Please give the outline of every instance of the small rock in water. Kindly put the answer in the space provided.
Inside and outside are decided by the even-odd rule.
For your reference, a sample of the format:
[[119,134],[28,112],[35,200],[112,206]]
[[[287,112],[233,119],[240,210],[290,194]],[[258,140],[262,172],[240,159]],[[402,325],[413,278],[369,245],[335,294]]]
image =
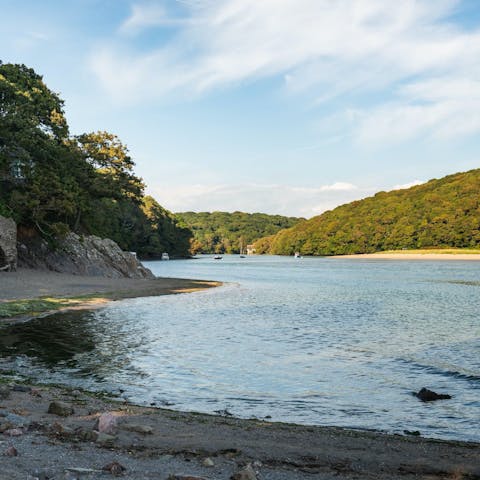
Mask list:
[[18,453],[15,447],[11,446],[9,447],[8,447],[4,453],[5,456],[15,457],[18,456]]
[[453,398],[450,395],[446,394],[439,394],[424,387],[417,393],[415,393],[415,396],[424,402],[434,401],[444,399],[449,399]]
[[211,458],[208,457],[203,460],[202,465],[206,467],[214,467],[215,464]]
[[404,430],[404,434],[414,436],[419,436],[421,435],[420,431],[416,430],[417,431]]
[[119,463],[115,461],[105,465],[102,469],[103,471],[107,471],[111,473],[113,475],[121,475],[126,469],[124,466]]
[[70,415],[74,414],[74,410],[72,406],[65,402],[59,401],[52,401],[49,406],[48,413],[54,414],[58,416],[66,417]]
[[231,480],[257,480],[257,478],[256,474],[254,470],[250,464],[247,465],[247,466],[238,472],[231,476]]
[[107,412],[102,414],[98,417],[97,424],[97,430],[101,433],[105,433],[110,434],[114,433],[117,425],[117,417],[111,413]]

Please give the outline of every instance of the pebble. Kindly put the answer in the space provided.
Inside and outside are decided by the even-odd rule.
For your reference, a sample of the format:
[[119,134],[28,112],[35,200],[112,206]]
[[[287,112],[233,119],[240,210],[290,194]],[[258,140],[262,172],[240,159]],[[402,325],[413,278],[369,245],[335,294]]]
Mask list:
[[95,442],[99,444],[108,444],[113,442],[116,438],[115,436],[100,432],[97,432]]
[[122,429],[133,432],[144,434],[144,435],[149,434],[153,434],[153,429],[151,426],[138,424],[132,424],[126,423],[121,426]]
[[214,467],[215,464],[211,458],[208,457],[203,460],[202,465],[206,467]]
[[257,478],[256,474],[254,470],[250,464],[247,465],[247,466],[238,472],[231,476],[231,480],[257,480]]
[[111,434],[114,433],[117,425],[117,417],[111,413],[107,412],[100,415],[97,420],[97,426],[96,430],[101,433]]
[[15,457],[18,456],[18,453],[15,447],[11,446],[9,447],[8,447],[4,453],[5,456]]
[[102,469],[103,471],[107,471],[114,475],[121,475],[126,469],[124,466],[119,463],[115,461],[105,465]]
[[12,428],[14,429],[10,429],[3,432],[4,435],[10,436],[12,437],[19,436],[23,435],[23,431],[21,429],[17,428]]
[[66,417],[73,414],[75,412],[74,411],[73,407],[69,404],[65,402],[59,401],[55,401],[51,402],[48,409],[48,413],[57,415],[58,416]]

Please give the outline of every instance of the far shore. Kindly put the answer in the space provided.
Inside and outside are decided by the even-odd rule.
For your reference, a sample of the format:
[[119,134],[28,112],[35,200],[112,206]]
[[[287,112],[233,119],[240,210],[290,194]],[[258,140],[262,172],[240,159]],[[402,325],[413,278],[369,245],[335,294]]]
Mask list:
[[194,292],[222,285],[221,282],[212,281],[171,278],[139,279],[121,278],[112,278],[72,275],[43,270],[20,269],[15,272],[0,272],[0,320],[7,318],[22,316],[30,317],[52,313],[59,310],[88,309],[98,308],[111,301],[129,298],[153,296]]
[[428,253],[401,251],[396,252],[380,252],[368,254],[338,255],[328,258],[339,259],[355,259],[362,260],[366,259],[383,260],[424,260],[447,261],[480,261],[480,251],[477,253],[444,253],[440,251],[437,253],[428,252]]

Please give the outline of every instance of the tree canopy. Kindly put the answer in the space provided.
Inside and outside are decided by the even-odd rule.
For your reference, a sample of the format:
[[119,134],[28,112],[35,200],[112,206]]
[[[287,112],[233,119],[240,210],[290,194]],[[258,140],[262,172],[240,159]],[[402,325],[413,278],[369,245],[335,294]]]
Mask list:
[[256,243],[257,252],[286,255],[290,255],[297,251],[304,255],[328,255],[369,253],[388,250],[433,247],[480,247],[480,169],[452,175],[407,189],[387,192],[379,192],[375,196],[340,206],[270,237],[262,239]]
[[127,148],[116,135],[105,131],[87,133],[72,137],[64,113],[64,101],[48,88],[39,74],[24,65],[4,64],[0,63],[0,214],[11,216],[22,226],[32,228],[49,241],[70,230],[82,234],[93,234],[114,239],[124,250],[137,251],[140,255],[156,256],[167,250],[174,255],[187,255],[191,233],[175,216],[156,203],[154,198],[144,196],[144,182],[134,174],[134,163]]
[[192,231],[194,236],[191,249],[193,253],[239,253],[242,246],[245,251],[247,245],[264,236],[273,234],[282,229],[295,225],[300,219],[291,217],[258,213],[251,214],[237,211],[232,213],[222,212],[185,212],[176,214]]

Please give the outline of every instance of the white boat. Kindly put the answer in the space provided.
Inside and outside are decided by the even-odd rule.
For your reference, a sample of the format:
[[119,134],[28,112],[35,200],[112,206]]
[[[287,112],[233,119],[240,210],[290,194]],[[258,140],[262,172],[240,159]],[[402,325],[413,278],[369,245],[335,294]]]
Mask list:
[[295,252],[294,254],[294,258],[299,259],[303,258],[302,257],[299,252]]
[[161,260],[169,260],[169,254],[167,252],[163,252],[165,253],[162,253],[161,258]]
[[216,255],[212,258],[216,260],[221,260],[222,258],[222,256],[218,255]]

